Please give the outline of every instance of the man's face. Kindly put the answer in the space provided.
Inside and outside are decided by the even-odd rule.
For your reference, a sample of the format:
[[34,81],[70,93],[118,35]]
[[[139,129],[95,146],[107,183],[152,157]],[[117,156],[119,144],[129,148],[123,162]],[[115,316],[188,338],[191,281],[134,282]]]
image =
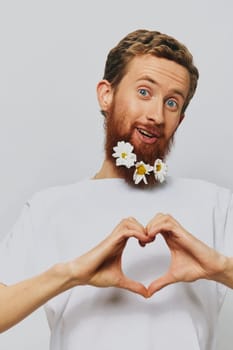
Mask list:
[[[152,165],[157,158],[164,159],[169,150],[170,145],[175,131],[183,118],[182,112],[182,108],[189,91],[189,73],[184,67],[172,61],[150,55],[144,55],[140,56],[136,56],[128,65],[126,73],[117,87],[112,93],[113,94],[111,104],[106,112],[106,151],[107,159],[116,162],[112,157],[113,147],[117,145],[117,141],[129,141],[134,147],[134,151],[137,155],[137,161],[143,161]],[[118,170],[120,176],[127,178],[132,179],[132,174],[128,174],[129,170],[125,168],[119,167]]]

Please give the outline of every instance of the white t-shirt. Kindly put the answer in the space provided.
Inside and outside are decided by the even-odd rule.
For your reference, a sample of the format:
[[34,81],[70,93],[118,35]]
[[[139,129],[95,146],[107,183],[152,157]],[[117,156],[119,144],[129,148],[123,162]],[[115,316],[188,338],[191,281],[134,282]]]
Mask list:
[[[106,237],[123,218],[133,216],[145,226],[157,212],[168,213],[175,218],[190,232],[210,246],[227,255],[233,255],[233,213],[232,196],[230,191],[199,180],[176,179],[168,178],[167,182],[152,189],[135,189],[130,187],[121,179],[85,180],[69,186],[50,189],[37,194],[26,204],[19,220],[0,247],[0,281],[10,284],[38,273],[59,261],[66,261],[82,254],[90,249]],[[167,287],[148,299],[124,290],[109,288],[102,289],[89,286],[77,287],[54,298],[46,304],[46,311],[51,331],[51,350],[115,350],[131,348],[135,350],[164,350],[168,349],[191,350],[214,350],[216,324],[219,312],[225,296],[226,287],[212,281],[200,280],[193,283],[179,283]],[[129,240],[123,256],[123,269],[126,275],[147,285],[165,272],[169,265],[170,253],[162,237],[158,236],[154,242],[144,248],[140,247],[134,238]]]

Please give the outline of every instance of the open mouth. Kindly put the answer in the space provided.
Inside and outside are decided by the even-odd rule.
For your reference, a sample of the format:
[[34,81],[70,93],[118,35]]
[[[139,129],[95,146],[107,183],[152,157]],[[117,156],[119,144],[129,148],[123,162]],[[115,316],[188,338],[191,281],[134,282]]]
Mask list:
[[157,142],[157,141],[160,136],[158,133],[154,133],[153,131],[146,130],[143,128],[137,127],[136,129],[140,140],[145,143],[151,144]]
[[157,135],[151,133],[143,129],[139,128],[136,129],[140,132],[138,133],[142,134],[144,136],[151,138],[157,137]]

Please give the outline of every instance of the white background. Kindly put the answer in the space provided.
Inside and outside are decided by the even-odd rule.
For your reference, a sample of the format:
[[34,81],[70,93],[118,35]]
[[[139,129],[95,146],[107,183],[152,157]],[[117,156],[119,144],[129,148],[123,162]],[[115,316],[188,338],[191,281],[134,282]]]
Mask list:
[[[102,118],[99,112],[95,94],[96,83],[102,78],[105,59],[108,52],[125,34],[139,28],[158,30],[174,36],[186,44],[192,52],[201,75],[198,91],[177,134],[175,148],[169,160],[170,175],[202,178],[233,189],[233,173],[231,157],[231,151],[233,147],[233,106],[232,91],[233,69],[233,23],[232,19],[233,7],[231,0],[212,0],[114,1],[99,1],[2,0],[0,4],[0,162],[0,236],[4,235],[15,221],[25,200],[35,192],[46,187],[74,182],[81,178],[91,176],[97,171],[103,157],[103,141]],[[48,349],[48,330],[43,318],[43,312],[39,311],[16,327],[0,336],[0,350],[11,350]],[[233,291],[228,297],[221,316],[218,339],[218,350],[231,350],[233,341],[232,329]]]

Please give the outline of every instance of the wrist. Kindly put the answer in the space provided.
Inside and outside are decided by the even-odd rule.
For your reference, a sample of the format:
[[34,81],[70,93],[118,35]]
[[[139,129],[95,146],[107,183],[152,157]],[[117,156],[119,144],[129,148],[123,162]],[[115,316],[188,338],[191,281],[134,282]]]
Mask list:
[[60,263],[56,264],[49,269],[46,273],[47,277],[52,281],[54,285],[56,285],[57,290],[59,293],[67,290],[75,286],[74,281],[74,279],[72,271],[70,262],[66,262],[64,263]]
[[84,284],[83,281],[83,277],[82,272],[80,269],[81,264],[80,263],[78,258],[74,259],[63,264],[64,265],[58,268],[62,269],[59,271],[64,274],[66,278],[65,283],[67,289],[72,288],[76,286]]
[[219,271],[216,275],[214,279],[217,282],[219,282],[231,288],[233,288],[233,257],[229,257],[221,255],[220,262],[220,266]]

